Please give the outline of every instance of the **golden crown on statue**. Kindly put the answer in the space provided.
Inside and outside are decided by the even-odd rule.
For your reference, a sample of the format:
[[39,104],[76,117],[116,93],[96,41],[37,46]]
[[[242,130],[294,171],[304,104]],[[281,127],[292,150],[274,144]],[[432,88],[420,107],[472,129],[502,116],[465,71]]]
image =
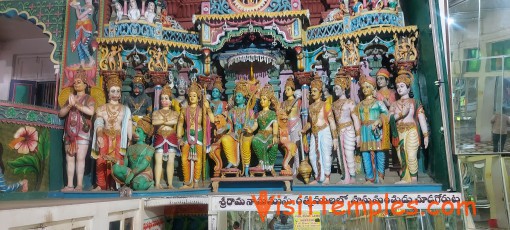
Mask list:
[[401,69],[398,73],[398,75],[395,81],[395,83],[404,83],[408,86],[410,86],[414,78],[413,74],[411,72],[404,69]]
[[350,88],[351,80],[350,76],[342,69],[338,71],[334,80],[334,84],[339,86],[343,89],[348,89]]
[[110,90],[110,88],[115,86],[121,88],[122,88],[122,81],[119,77],[119,76],[115,74],[116,75],[111,75],[108,79],[106,85],[108,90],[109,88]]

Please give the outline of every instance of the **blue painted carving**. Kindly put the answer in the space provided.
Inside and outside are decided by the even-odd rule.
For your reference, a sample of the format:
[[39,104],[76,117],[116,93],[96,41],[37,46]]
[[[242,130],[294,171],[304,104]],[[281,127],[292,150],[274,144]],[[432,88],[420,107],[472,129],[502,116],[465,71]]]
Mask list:
[[161,40],[163,37],[163,27],[161,23],[157,23],[155,29],[154,35],[156,39]]
[[295,20],[294,23],[293,27],[294,31],[294,36],[297,37],[300,35],[301,31],[300,26],[300,22],[299,20]]
[[185,56],[185,57],[190,59],[193,63],[192,69],[194,69],[197,71],[195,76],[204,75],[203,70],[203,66],[204,66],[202,61],[203,57],[203,54],[196,54],[189,52],[185,50],[180,51],[174,50],[170,50],[166,56],[167,60],[168,63],[172,63],[172,60],[181,56]]
[[[227,14],[231,14],[236,13],[231,9],[229,4],[227,0],[212,0],[210,1],[211,5],[211,9],[210,10],[211,14],[217,14],[222,15]],[[271,0],[271,1],[268,6],[264,11],[267,12],[280,12],[290,10],[292,9],[290,0]]]
[[401,19],[398,14],[381,12],[380,13],[376,13],[364,14],[360,16],[352,18],[350,22],[350,31],[344,31],[347,32],[353,32],[367,27],[378,26],[404,26]]
[[210,10],[211,14],[233,14],[234,12],[230,7],[227,1],[228,0],[211,0],[211,8]]
[[105,37],[111,37],[134,36],[138,36],[163,40],[190,44],[199,45],[200,43],[199,35],[195,34],[172,30],[164,30],[161,24],[155,25],[144,24],[128,22],[120,23],[116,24],[112,22],[106,27],[104,31]]
[[397,14],[390,12],[370,12],[359,16],[354,17],[346,16],[343,21],[339,21],[332,23],[327,23],[311,28],[307,29],[307,39],[310,40],[318,39],[353,32],[367,28],[379,26],[389,26],[404,27],[403,15],[401,13]]
[[342,34],[344,30],[344,26],[343,22],[339,21],[339,22],[324,25],[324,26],[315,27],[307,30],[307,39],[310,40],[322,38],[337,35]]
[[202,25],[204,26],[202,35],[205,41],[209,41],[210,39],[210,27],[206,24]]
[[267,12],[279,12],[292,9],[291,5],[290,0],[272,0],[268,7],[264,10]]
[[199,34],[192,34],[169,30],[165,30],[164,32],[163,30],[163,40],[172,41],[191,44],[198,45],[200,44]]

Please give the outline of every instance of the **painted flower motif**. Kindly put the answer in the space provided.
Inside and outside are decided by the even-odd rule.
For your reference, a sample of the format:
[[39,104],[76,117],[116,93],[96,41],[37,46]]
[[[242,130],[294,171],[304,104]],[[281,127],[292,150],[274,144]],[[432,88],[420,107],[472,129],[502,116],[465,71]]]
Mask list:
[[27,118],[25,118],[29,121],[30,121],[34,122],[37,121],[38,116],[37,115],[35,112],[31,111],[27,113]]
[[18,129],[14,135],[14,139],[9,143],[9,145],[11,149],[15,149],[21,154],[27,154],[31,152],[33,152],[37,150],[38,142],[38,133],[35,127],[27,126]]
[[7,110],[6,115],[6,117],[9,118],[15,118],[16,116],[16,110],[12,107],[11,107]]

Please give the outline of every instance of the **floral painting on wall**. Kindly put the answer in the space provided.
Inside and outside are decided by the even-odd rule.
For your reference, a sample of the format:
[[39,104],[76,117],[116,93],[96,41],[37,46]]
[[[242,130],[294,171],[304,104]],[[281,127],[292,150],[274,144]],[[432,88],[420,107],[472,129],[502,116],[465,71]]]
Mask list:
[[2,123],[2,132],[0,132],[0,166],[7,183],[13,183],[24,179],[28,179],[29,191],[48,191],[49,179],[49,170],[50,140],[50,133],[48,128],[25,125],[12,124]]

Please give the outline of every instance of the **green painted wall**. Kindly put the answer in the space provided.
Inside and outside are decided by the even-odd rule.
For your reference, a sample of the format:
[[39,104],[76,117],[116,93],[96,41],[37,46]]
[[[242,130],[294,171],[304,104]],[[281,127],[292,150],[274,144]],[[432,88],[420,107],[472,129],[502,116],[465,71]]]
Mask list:
[[51,139],[50,153],[49,176],[50,177],[49,184],[49,191],[60,190],[64,185],[64,177],[63,179],[65,163],[64,161],[63,144],[62,138],[63,136],[63,129],[50,129],[50,141]]
[[[400,1],[401,6],[405,16],[405,21],[407,25],[417,25],[420,34],[418,50],[420,57],[418,63],[416,79],[419,79],[421,86],[421,95],[423,99],[429,124],[431,129],[429,149],[425,153],[428,157],[426,164],[428,169],[428,173],[438,182],[442,184],[444,189],[449,189],[449,184],[448,167],[446,158],[445,139],[441,127],[449,127],[449,124],[443,124],[441,114],[437,108],[441,108],[439,93],[440,88],[434,84],[437,79],[437,68],[435,59],[432,29],[428,27],[431,23],[429,0],[421,0],[419,1]],[[448,83],[444,83],[442,87],[447,89],[446,95],[450,95]],[[442,41],[441,29],[438,26],[439,36],[438,40]],[[442,60],[443,65],[439,68],[447,69],[444,64],[444,60]],[[443,44],[439,44],[440,49],[444,50]],[[448,103],[448,112],[452,108]],[[435,4],[437,9],[438,4],[437,0]],[[455,168],[458,165],[454,163]],[[443,79],[447,79],[446,75]],[[438,15],[437,20],[440,20]]]

